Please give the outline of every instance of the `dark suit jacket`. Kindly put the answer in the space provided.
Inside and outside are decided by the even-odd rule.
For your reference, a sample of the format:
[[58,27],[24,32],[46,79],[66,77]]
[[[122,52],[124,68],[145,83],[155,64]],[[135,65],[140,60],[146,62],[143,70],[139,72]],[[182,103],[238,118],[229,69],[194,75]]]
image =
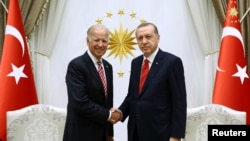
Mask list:
[[159,50],[151,66],[150,71],[146,80],[141,94],[138,93],[139,89],[140,72],[143,60],[143,56],[140,56],[132,60],[131,71],[128,93],[126,97],[123,102],[119,108],[123,113],[123,122],[129,115],[128,126],[128,141],[133,141],[133,137],[136,129],[137,130],[138,136],[141,141],[168,141],[170,136],[177,137],[184,137],[185,133],[186,119],[186,108],[187,104],[186,99],[186,90],[185,85],[184,70],[182,62],[180,58],[172,54],[163,51],[159,49]]
[[100,78],[96,68],[89,55],[85,51],[85,54],[74,59],[69,63],[66,76],[66,81],[68,94],[67,117],[66,121],[63,141],[103,141],[103,137],[113,136],[113,125],[107,122],[109,114],[109,110],[113,105],[113,73],[112,66],[108,62],[103,59],[103,61],[107,82],[108,91],[107,98],[105,98],[104,89]]

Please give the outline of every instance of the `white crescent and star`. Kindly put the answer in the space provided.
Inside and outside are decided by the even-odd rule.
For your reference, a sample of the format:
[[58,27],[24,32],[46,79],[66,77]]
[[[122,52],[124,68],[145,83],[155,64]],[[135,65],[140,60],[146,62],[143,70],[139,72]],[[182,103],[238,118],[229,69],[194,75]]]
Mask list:
[[[245,52],[244,45],[241,33],[240,32],[240,31],[233,27],[225,27],[223,28],[222,39],[227,36],[232,36],[236,37],[240,41],[242,45],[242,49],[244,53],[244,58],[245,56]],[[241,81],[242,85],[244,83],[244,79],[247,78],[249,78],[248,73],[247,75],[246,70],[247,66],[240,67],[237,63],[236,65],[237,69],[237,72],[231,76],[235,77],[239,77]],[[217,66],[217,70],[220,72],[224,72],[227,71],[221,68],[219,67],[221,66]]]
[[[24,40],[20,32],[14,27],[10,25],[7,25],[6,28],[5,35],[10,35],[16,38],[20,43],[22,51],[22,56],[24,56],[25,50]],[[6,76],[10,77],[14,77],[15,79],[16,84],[18,84],[19,80],[23,77],[23,78],[27,78],[27,75],[23,72],[24,70],[25,65],[23,65],[19,67],[15,66],[17,65],[11,64],[12,68],[12,72],[11,72]]]

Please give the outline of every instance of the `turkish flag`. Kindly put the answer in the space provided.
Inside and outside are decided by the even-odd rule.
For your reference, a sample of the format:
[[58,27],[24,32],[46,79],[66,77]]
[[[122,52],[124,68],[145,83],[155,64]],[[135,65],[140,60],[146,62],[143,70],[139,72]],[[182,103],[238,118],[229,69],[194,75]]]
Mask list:
[[229,0],[226,15],[221,41],[219,58],[214,87],[213,98],[213,103],[218,104],[224,105],[236,110],[243,111],[247,112],[247,124],[250,124],[250,82],[249,78],[248,71],[246,56],[244,45],[241,33],[241,27],[239,19],[239,13],[237,7],[237,0]]
[[21,15],[18,0],[10,0],[9,5],[7,24],[6,26],[4,43],[3,48],[3,52],[1,61],[0,82],[0,141],[6,141],[6,128],[7,126],[6,121],[6,112],[8,111],[20,109],[30,105],[37,104],[38,102],[31,64],[29,55],[29,51],[28,49]]

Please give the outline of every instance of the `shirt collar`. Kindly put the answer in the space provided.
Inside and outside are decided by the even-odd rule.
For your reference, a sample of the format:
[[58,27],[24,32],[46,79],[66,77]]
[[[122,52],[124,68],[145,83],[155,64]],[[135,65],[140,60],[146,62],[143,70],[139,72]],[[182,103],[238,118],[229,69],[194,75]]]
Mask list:
[[[91,59],[94,64],[97,64],[98,59],[94,56],[93,55],[88,49],[87,52]],[[101,60],[102,62],[102,59]]]
[[153,62],[156,55],[159,50],[159,48],[157,48],[147,59],[144,55],[143,57],[144,59],[142,60],[148,59],[151,64]]

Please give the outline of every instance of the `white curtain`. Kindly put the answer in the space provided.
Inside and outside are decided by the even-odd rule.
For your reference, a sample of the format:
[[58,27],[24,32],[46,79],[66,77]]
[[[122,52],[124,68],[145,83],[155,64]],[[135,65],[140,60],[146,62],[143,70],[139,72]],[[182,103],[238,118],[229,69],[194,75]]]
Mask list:
[[[51,0],[48,15],[44,16],[38,28],[32,37],[30,46],[33,50],[33,64],[35,72],[35,79],[40,103],[43,103],[59,107],[66,107],[67,103],[67,93],[65,81],[65,77],[67,66],[70,60],[77,56],[82,55],[87,49],[86,42],[86,31],[88,27],[94,24],[98,21],[107,26],[111,32],[118,31],[125,33],[125,31],[132,32],[142,20],[155,23],[158,27],[160,35],[160,42],[159,47],[163,50],[175,54],[180,57],[183,61],[185,73],[187,93],[188,107],[192,107],[205,104],[210,103],[212,94],[214,74],[217,61],[217,53],[212,53],[218,50],[221,29],[212,5],[212,1],[188,0],[156,0],[158,1],[150,0],[139,1],[133,0],[93,0],[89,1],[83,0],[59,0],[57,1]],[[135,50],[131,50],[132,54],[122,54],[121,58],[112,55],[108,56],[109,50],[104,57],[113,64],[114,74],[114,106],[118,107],[121,103],[126,95],[130,73],[130,63],[132,59],[140,54],[139,48],[135,45]],[[123,141],[127,140],[126,122],[121,124],[120,122],[115,125],[115,140]]]
[[42,11],[44,12],[39,23],[39,25],[35,31],[31,36],[30,43],[31,54],[32,58],[32,62],[34,71],[36,87],[38,95],[39,101],[39,103],[47,104],[51,104],[56,100],[52,97],[51,91],[51,87],[53,87],[53,85],[51,85],[50,68],[50,57],[54,47],[56,47],[54,45],[57,39],[58,34],[59,26],[61,23],[61,19],[63,14],[64,6],[66,2],[65,0],[51,0],[48,6],[49,7],[43,8],[47,11]]
[[213,92],[214,82],[216,71],[218,57],[220,45],[220,39],[222,31],[222,28],[216,16],[216,14],[211,1],[197,0],[187,0],[189,9],[191,13],[192,19],[195,27],[195,32],[197,32],[199,41],[201,44],[200,49],[204,59],[204,70],[203,74],[204,80],[202,84],[203,86],[203,90],[201,94],[202,95],[199,95],[201,101],[199,103],[195,103],[195,99],[191,100],[192,99],[189,100],[194,102],[193,106],[197,106],[212,103],[212,98]]

